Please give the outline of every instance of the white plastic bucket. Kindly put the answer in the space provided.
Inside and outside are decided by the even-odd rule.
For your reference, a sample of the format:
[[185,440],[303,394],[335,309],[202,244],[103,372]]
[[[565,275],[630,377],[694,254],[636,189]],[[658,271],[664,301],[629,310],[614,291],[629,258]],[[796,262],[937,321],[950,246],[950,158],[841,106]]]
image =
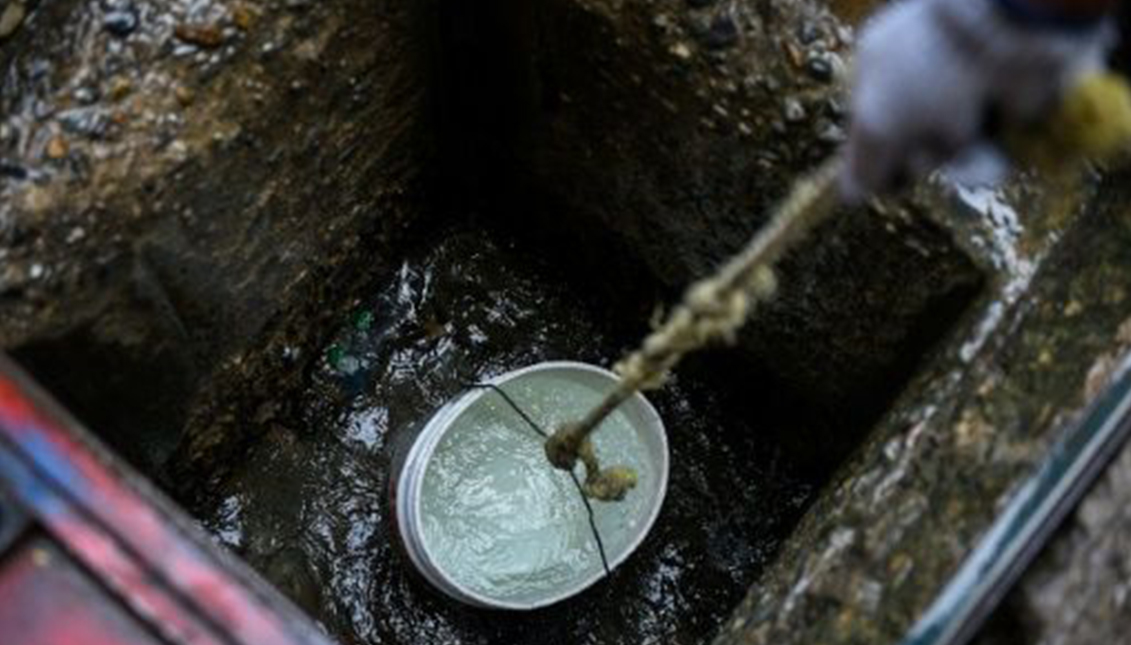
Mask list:
[[[496,609],[529,610],[550,605],[580,593],[605,575],[603,567],[587,564],[585,569],[577,568],[577,575],[550,589],[518,596],[494,595],[465,584],[443,568],[431,550],[424,526],[425,478],[436,451],[447,434],[469,413],[493,397],[496,405],[501,396],[490,388],[473,388],[446,404],[432,416],[394,466],[391,491],[395,512],[395,526],[404,549],[415,568],[434,586],[453,599],[477,607]],[[595,514],[623,513],[630,508],[636,508],[635,517],[616,519],[627,527],[618,531],[617,540],[606,540],[605,553],[610,570],[622,563],[641,543],[659,515],[667,487],[669,466],[668,448],[662,421],[652,405],[638,393],[629,399],[617,410],[637,436],[649,474],[629,495],[639,495],[633,504],[592,502]],[[602,394],[614,388],[619,378],[607,370],[577,362],[546,362],[504,374],[488,382],[505,390],[521,387],[524,379],[545,378],[566,379]],[[556,411],[578,419],[587,409]],[[516,412],[516,431],[530,432]],[[594,436],[600,457],[600,434],[607,430],[599,428]],[[575,504],[584,504],[578,493]]]

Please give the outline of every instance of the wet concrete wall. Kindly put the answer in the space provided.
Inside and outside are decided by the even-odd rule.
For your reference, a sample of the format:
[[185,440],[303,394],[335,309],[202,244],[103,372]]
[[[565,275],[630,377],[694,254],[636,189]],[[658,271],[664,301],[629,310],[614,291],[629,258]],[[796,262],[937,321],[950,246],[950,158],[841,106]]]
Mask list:
[[[1011,592],[975,642],[982,645],[1122,642],[1131,628],[1131,446],[1126,446]],[[1104,258],[1099,262],[1065,261],[1064,276],[1077,294],[1090,290],[1100,294],[1126,317],[1111,339],[1111,320],[1073,305],[1076,318],[1092,316],[1061,332],[1059,342],[1067,342],[1073,336],[1094,339],[1093,361],[1084,380],[1082,395],[1085,401],[1099,395],[1114,373],[1125,368],[1131,341],[1131,305],[1127,305],[1127,246],[1131,224],[1131,193],[1126,170],[1107,180],[1102,200],[1091,217],[1091,239],[1083,243],[1078,253],[1098,253]],[[1100,239],[1110,236],[1123,240],[1112,245]],[[1106,348],[1095,341],[1109,340]]]
[[[1087,208],[1067,215],[1031,282],[1026,280],[1021,298],[1004,298],[1011,286],[996,286],[988,302],[978,307],[986,315],[957,332],[932,366],[921,373],[870,436],[866,445],[822,494],[768,573],[758,582],[723,631],[717,643],[850,642],[896,642],[908,632],[985,533],[1011,495],[1023,485],[1065,429],[1106,385],[1131,344],[1129,226],[1121,186],[1126,172],[1106,179]],[[1047,206],[1021,199],[1026,228],[1038,228]]]
[[3,73],[0,119],[0,347],[12,352],[84,419],[151,473],[180,445],[182,462],[202,459],[228,440],[203,420],[191,442],[183,442],[190,407],[212,419],[211,392],[257,387],[262,352],[245,357],[245,349],[265,346],[268,334],[290,334],[291,352],[269,367],[284,381],[317,323],[321,303],[345,297],[359,265],[380,267],[404,227],[422,212],[422,175],[434,148],[426,122],[430,107],[426,84],[433,33],[430,2],[172,2],[71,0],[35,6],[0,45]]
[[[657,303],[671,303],[692,279],[706,274],[756,232],[795,178],[834,152],[844,136],[843,87],[853,32],[819,3],[551,0],[538,4],[518,30],[514,51],[530,61],[510,82],[526,91],[510,98],[527,102],[530,113],[507,121],[496,139],[512,146],[501,151],[489,149],[509,169],[492,193],[513,199],[503,208],[536,245],[556,249],[561,262],[575,267],[593,293],[625,312],[623,320],[646,321]],[[784,438],[816,468],[828,470],[847,454],[909,376],[920,359],[978,292],[982,275],[942,230],[923,215],[925,208],[908,201],[887,212],[843,211],[784,263],[779,298],[757,314],[742,335],[741,352],[720,360],[733,366],[745,398],[753,392],[773,393],[758,400],[782,402],[781,409],[751,409],[751,414],[797,414],[800,426],[820,428],[820,441],[803,432]]]

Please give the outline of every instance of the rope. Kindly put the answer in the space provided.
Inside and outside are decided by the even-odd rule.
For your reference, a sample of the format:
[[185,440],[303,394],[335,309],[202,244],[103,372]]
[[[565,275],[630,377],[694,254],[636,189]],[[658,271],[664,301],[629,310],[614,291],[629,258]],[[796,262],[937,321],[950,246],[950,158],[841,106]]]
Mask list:
[[646,338],[640,349],[626,357],[615,368],[621,378],[619,385],[581,420],[558,428],[545,444],[548,459],[555,467],[571,472],[580,458],[586,468],[585,495],[603,501],[619,501],[636,483],[636,473],[629,467],[601,468],[589,437],[618,406],[639,391],[657,389],[665,383],[671,371],[686,354],[718,341],[732,343],[755,303],[772,298],[778,285],[772,267],[791,246],[832,213],[837,202],[835,185],[840,165],[837,159],[828,160],[811,176],[798,182],[771,220],[745,247],[714,274],[693,284],[667,321]]
[[[589,436],[618,406],[637,392],[661,387],[677,363],[688,353],[718,340],[733,343],[753,304],[773,296],[777,286],[772,266],[791,245],[829,215],[836,203],[835,183],[840,163],[830,159],[810,178],[799,182],[768,225],[714,275],[695,283],[688,291],[683,302],[659,328],[646,338],[641,348],[627,357],[615,367],[621,378],[620,384],[579,423],[562,426],[552,436],[542,428],[502,388],[490,383],[466,383],[467,388],[490,389],[499,395],[545,443],[546,452],[552,463],[569,474],[586,508],[590,528],[607,577],[611,571],[590,500],[619,501],[637,484],[637,473],[627,466],[615,466],[602,469]],[[573,471],[579,459],[585,465],[586,476],[584,484]]]
[[[587,511],[588,523],[596,545],[606,577],[611,576],[611,571],[602,539],[596,523],[595,513],[580,481],[574,472],[570,470],[569,475]],[[468,383],[464,385],[469,388],[490,389],[500,396],[523,420],[530,428],[544,440],[549,438],[549,434],[538,424],[514,401],[510,395],[497,385],[489,383]]]
[[[716,274],[693,284],[666,322],[646,338],[641,348],[614,367],[621,377],[621,383],[581,420],[558,428],[545,444],[546,456],[555,467],[572,472],[579,458],[586,467],[586,479],[582,488],[585,496],[606,501],[618,501],[637,484],[636,472],[624,466],[602,469],[589,437],[618,406],[639,391],[661,388],[672,370],[686,354],[718,341],[732,343],[755,303],[771,298],[777,289],[773,266],[790,247],[832,213],[837,202],[835,186],[840,162],[835,158],[826,161],[813,175],[798,182],[769,222],[742,250],[719,269]],[[1125,79],[1115,74],[1101,73],[1085,77],[1063,95],[1060,104],[1041,120],[1007,131],[1002,144],[1014,159],[1046,172],[1079,167],[1083,161],[1101,162],[1125,153],[1131,146],[1131,89]]]

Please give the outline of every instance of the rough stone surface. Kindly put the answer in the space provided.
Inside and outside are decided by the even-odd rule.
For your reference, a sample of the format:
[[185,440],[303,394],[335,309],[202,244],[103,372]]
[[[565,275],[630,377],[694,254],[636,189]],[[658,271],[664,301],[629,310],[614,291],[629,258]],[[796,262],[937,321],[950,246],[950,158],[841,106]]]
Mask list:
[[[1082,216],[1054,216],[1060,225],[1031,220],[1029,230],[1041,231],[1046,223],[1065,232],[1043,236],[1047,250],[1034,253],[1035,265],[1004,281],[989,299],[981,317],[957,332],[940,360],[920,375],[809,513],[768,575],[756,585],[719,638],[718,643],[897,642],[926,608],[988,528],[998,510],[1033,471],[1060,433],[1105,382],[1113,365],[1131,347],[1126,330],[1131,323],[1131,257],[1125,252],[1131,240],[1123,173],[1105,182],[1092,206]],[[1023,201],[1031,218],[1047,210],[1033,201]],[[1040,266],[1032,280],[1015,280]],[[1019,239],[1017,252],[1031,244]],[[1094,592],[1112,593],[1101,585]]]
[[[297,311],[345,289],[349,281],[334,277],[346,266],[380,265],[385,249],[418,211],[420,175],[432,148],[422,116],[427,113],[427,3],[357,2],[307,4],[223,1],[184,3],[69,0],[42,4],[0,48],[0,282],[0,345],[24,362],[69,405],[136,462],[153,472],[179,443],[190,461],[202,455],[218,433],[182,442],[191,401],[208,398],[200,383],[253,383],[259,360],[240,356],[290,317],[317,318]],[[306,342],[304,326],[291,341],[299,346]]]
[[[529,114],[513,136],[515,172],[502,193],[526,200],[508,207],[540,244],[568,245],[566,260],[591,269],[593,289],[621,308],[634,308],[636,320],[646,320],[657,302],[671,302],[685,285],[710,271],[754,233],[796,178],[835,151],[845,115],[841,95],[852,31],[816,1],[719,3],[691,9],[681,0],[644,1],[562,0],[543,3],[531,14],[524,47],[533,64],[524,76]],[[801,430],[784,439],[816,469],[828,470],[847,455],[917,367],[918,361],[980,291],[983,275],[925,213],[928,206],[908,202],[886,212],[844,211],[782,264],[780,296],[751,319],[740,341],[749,391],[762,390],[807,419],[799,427],[823,428],[819,437]],[[723,47],[713,30],[722,19],[736,31]],[[813,58],[826,64],[829,77],[816,77],[806,69]]]
[[1068,645],[1080,643],[1121,643],[1131,631],[1131,447],[1127,447],[1088,496],[1059,536],[1033,565],[976,642],[980,645]]

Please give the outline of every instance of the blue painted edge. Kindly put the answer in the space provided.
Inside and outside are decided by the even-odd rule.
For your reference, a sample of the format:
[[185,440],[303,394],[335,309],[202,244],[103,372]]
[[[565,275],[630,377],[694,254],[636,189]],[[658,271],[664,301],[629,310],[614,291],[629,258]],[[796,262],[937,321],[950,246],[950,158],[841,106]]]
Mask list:
[[973,637],[989,615],[1047,542],[1051,535],[1125,443],[1131,432],[1131,357],[1126,355],[1115,380],[1091,406],[1080,422],[1070,427],[1064,436],[1053,448],[1036,471],[1013,496],[1010,502],[946,586],[902,641],[902,645],[961,645]]

